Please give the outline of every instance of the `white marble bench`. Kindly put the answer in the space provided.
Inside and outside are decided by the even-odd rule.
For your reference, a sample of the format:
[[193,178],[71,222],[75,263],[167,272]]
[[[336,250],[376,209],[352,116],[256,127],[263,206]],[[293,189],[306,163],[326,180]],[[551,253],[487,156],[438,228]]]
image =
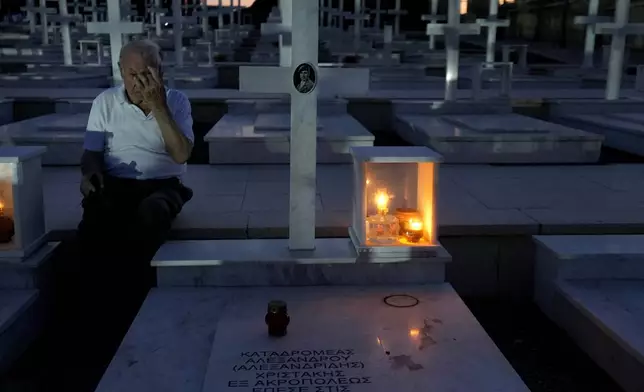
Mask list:
[[[279,100],[258,100],[256,101],[228,101],[229,111],[206,135],[204,139],[209,145],[209,163],[214,164],[280,164],[290,162],[290,118],[288,101]],[[356,146],[372,146],[375,139],[372,134],[350,115],[346,113],[346,101],[341,101],[320,102],[318,113],[318,135],[317,158],[318,163],[346,163],[351,161],[350,148]]]
[[644,235],[576,235],[572,236],[535,236],[537,251],[535,271],[535,300],[543,311],[569,333],[579,346],[583,349],[628,392],[644,391],[644,314]]
[[427,146],[442,154],[446,163],[570,163],[595,162],[599,159],[603,137],[598,135],[516,114],[485,112],[488,106],[470,103],[466,109],[470,114],[463,114],[464,108],[457,108],[460,113],[452,114],[448,112],[433,114],[427,114],[427,108],[420,107],[418,115],[413,112],[413,103],[400,104],[400,110],[395,109],[396,116],[395,129],[402,138],[415,145]]

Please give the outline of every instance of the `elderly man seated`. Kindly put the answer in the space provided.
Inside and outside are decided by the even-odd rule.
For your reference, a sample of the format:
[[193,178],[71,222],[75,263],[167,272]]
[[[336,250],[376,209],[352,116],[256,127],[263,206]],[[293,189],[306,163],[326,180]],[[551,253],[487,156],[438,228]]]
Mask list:
[[85,151],[81,163],[82,172],[81,191],[84,196],[82,204],[84,211],[78,230],[78,238],[83,249],[98,257],[120,250],[119,258],[147,264],[165,239],[175,218],[192,195],[192,191],[182,184],[181,177],[186,171],[186,163],[191,154],[193,143],[191,108],[188,98],[181,92],[163,87],[160,48],[150,40],[130,41],[121,50],[119,64],[124,85],[108,89],[96,97],[91,107],[84,144]]

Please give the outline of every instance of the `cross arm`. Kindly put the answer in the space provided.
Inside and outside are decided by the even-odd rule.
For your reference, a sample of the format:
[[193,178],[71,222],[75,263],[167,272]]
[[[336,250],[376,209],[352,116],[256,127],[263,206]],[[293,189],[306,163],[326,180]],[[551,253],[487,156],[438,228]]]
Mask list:
[[111,34],[117,32],[123,34],[139,34],[143,32],[143,22],[87,22],[86,25],[88,33],[95,34]]
[[640,23],[634,23],[623,25],[618,25],[614,23],[599,23],[595,25],[595,30],[597,34],[614,35],[620,35],[624,36],[629,35],[640,35],[644,34],[644,24]]
[[24,11],[32,12],[37,13],[54,14],[58,11],[54,10],[56,9],[39,6],[40,7],[32,6],[28,6],[24,7],[19,8]]
[[574,24],[579,25],[591,25],[601,23],[610,23],[612,19],[611,17],[603,16],[599,16],[593,15],[595,16],[578,16],[574,17],[573,22]]
[[481,26],[478,24],[460,24],[455,26],[446,24],[428,24],[426,27],[426,35],[467,35],[479,35]]
[[[184,25],[193,24],[197,24],[198,22],[197,18],[190,16],[182,16],[180,19],[181,24]],[[174,23],[177,19],[173,16],[161,16],[161,19],[160,17],[162,23]]]
[[82,17],[77,15],[64,15],[57,14],[49,16],[49,20],[53,22],[57,22],[61,24],[67,24],[73,22],[82,22]]
[[346,15],[346,19],[351,20],[370,20],[370,16],[361,14],[360,15],[352,14],[351,14],[347,16]]
[[488,27],[492,26],[501,27],[509,27],[510,25],[510,20],[506,19],[500,19],[496,17],[490,17],[486,18],[482,18],[476,19],[476,23],[483,27]]
[[239,91],[243,92],[258,93],[288,94],[294,92],[292,77],[293,70],[289,67],[276,67],[254,66],[253,67],[239,66]]
[[421,18],[422,21],[433,22],[439,22],[447,20],[445,19],[447,18],[443,15],[422,15]]

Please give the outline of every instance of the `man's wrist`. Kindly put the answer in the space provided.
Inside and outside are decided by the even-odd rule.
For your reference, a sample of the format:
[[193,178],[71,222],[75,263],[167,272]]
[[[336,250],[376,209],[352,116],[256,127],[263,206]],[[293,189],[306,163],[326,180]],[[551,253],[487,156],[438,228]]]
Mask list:
[[169,108],[167,104],[167,102],[162,102],[157,104],[152,107],[152,111],[156,113],[154,114],[160,114],[169,115],[170,113]]

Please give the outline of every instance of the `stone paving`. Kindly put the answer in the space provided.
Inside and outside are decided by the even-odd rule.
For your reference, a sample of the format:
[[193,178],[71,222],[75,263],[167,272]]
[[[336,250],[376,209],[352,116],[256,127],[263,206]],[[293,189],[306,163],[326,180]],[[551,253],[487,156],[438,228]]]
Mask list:
[[[590,233],[630,233],[644,231],[644,165],[639,164],[578,166],[533,166],[443,165],[440,170],[438,217],[441,235],[500,235]],[[255,238],[286,237],[288,230],[288,165],[213,166],[191,165],[185,178],[185,183],[194,190],[195,196],[184,208],[175,225],[174,238]],[[317,223],[319,236],[345,236],[351,217],[350,211],[352,182],[350,165],[320,165],[318,169]],[[44,168],[47,223],[55,238],[76,227],[81,215],[78,168]]]

